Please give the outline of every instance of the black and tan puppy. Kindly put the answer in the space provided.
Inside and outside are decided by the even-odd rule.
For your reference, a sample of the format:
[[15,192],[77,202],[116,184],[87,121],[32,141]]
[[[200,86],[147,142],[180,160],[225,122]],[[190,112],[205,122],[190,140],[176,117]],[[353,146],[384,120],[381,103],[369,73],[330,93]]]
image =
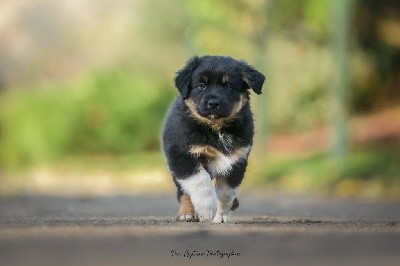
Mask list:
[[[265,78],[262,74],[244,62],[223,56],[197,56],[190,59],[184,68],[177,72],[175,84],[181,94],[173,103],[170,108],[165,121],[163,135],[163,146],[171,173],[178,190],[177,194],[180,205],[178,220],[187,221],[213,221],[217,223],[225,223],[229,221],[231,210],[238,208],[237,192],[245,173],[248,158],[253,142],[254,129],[252,115],[249,103],[249,88],[253,89],[255,93],[260,94]],[[216,181],[215,189],[212,184],[214,177]]]

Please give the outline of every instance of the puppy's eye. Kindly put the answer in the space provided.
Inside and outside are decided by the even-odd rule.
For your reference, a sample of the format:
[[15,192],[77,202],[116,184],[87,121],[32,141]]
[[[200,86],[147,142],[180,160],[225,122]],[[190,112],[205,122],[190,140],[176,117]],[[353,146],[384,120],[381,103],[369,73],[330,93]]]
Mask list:
[[201,90],[205,90],[207,86],[205,85],[207,84],[201,83],[197,86],[197,89]]

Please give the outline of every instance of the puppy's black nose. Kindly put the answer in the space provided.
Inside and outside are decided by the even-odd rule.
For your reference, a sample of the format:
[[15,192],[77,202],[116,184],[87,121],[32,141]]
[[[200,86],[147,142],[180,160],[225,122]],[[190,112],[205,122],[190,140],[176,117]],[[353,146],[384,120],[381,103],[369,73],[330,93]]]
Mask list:
[[207,106],[210,109],[215,110],[219,108],[221,104],[219,100],[215,99],[210,99],[209,101],[208,99]]

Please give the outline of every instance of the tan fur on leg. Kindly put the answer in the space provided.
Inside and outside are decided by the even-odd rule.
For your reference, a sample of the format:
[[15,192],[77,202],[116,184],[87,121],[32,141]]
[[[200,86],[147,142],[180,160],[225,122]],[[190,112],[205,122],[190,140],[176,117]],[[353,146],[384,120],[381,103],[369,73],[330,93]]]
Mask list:
[[194,207],[191,201],[190,196],[184,193],[181,197],[180,200],[180,208],[178,214],[177,220],[180,221],[198,221],[198,219],[194,209]]

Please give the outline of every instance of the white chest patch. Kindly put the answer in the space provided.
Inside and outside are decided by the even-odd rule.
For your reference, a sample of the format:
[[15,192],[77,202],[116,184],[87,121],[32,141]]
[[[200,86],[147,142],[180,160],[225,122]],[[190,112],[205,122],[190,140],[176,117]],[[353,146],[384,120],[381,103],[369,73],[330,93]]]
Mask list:
[[245,160],[247,159],[251,149],[251,146],[245,146],[234,149],[232,142],[232,137],[228,135],[219,134],[219,138],[220,142],[224,147],[225,151],[229,151],[229,153],[225,153],[209,145],[192,145],[189,151],[190,154],[196,158],[202,156],[206,157],[208,162],[206,166],[207,169],[210,173],[212,178],[221,175],[225,175],[229,173],[232,169],[234,164],[241,160]]
[[251,146],[246,146],[248,147],[243,147],[238,149],[227,155],[220,153],[207,164],[209,171],[211,171],[213,177],[216,175],[225,175],[229,173],[232,169],[233,165],[237,162],[244,159],[247,159],[249,153],[251,149]]

